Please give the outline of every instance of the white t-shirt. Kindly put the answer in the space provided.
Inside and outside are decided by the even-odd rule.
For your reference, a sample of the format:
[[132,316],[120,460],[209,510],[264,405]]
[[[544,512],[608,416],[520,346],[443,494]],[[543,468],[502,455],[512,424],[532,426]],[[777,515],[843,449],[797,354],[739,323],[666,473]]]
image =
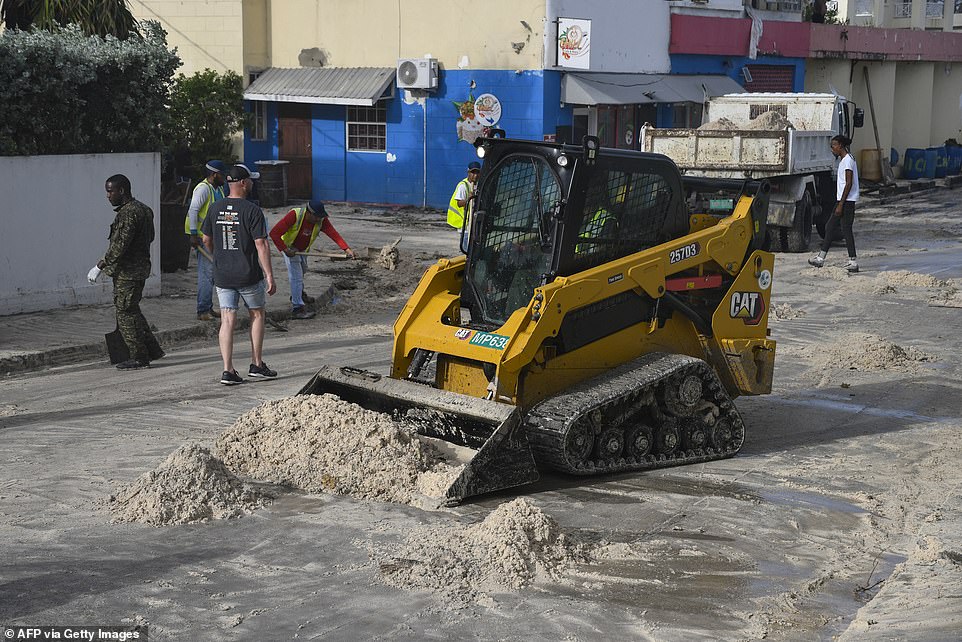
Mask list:
[[856,202],[859,200],[859,181],[857,165],[851,153],[849,153],[839,161],[837,177],[837,190],[836,199],[841,200],[846,184],[846,170],[851,170],[853,174],[853,184],[846,200]]
[[473,190],[470,186],[470,182],[466,181],[462,181],[457,185],[455,193],[455,199],[459,201],[462,200],[466,200],[470,197]]

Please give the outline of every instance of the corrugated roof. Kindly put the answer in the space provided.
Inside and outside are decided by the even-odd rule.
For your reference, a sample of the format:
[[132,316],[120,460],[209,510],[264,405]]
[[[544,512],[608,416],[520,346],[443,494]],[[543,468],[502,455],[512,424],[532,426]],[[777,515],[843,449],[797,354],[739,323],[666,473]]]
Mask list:
[[260,101],[373,106],[378,99],[392,96],[396,72],[395,68],[270,68],[257,77],[246,89],[243,96],[247,100]]
[[743,92],[744,88],[728,76],[718,75],[624,74],[616,73],[566,73],[562,79],[561,98],[564,103],[586,105],[694,102],[701,103],[705,98],[722,94]]

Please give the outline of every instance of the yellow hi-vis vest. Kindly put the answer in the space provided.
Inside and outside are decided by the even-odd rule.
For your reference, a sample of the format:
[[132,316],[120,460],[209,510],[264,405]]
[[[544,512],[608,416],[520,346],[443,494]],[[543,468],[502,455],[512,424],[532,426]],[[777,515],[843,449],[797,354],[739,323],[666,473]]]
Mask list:
[[[589,221],[582,226],[582,230],[579,233],[579,239],[588,240],[600,238],[605,225],[609,219],[614,217],[605,207],[599,207],[594,213]],[[597,246],[592,243],[578,243],[575,249],[576,254],[590,253],[596,251]]]
[[[209,208],[211,204],[225,197],[226,195],[223,188],[214,186],[205,180],[198,185],[205,184],[208,186],[208,194],[205,202],[198,212],[198,220],[197,225],[198,235],[206,216]],[[190,220],[189,213],[185,218],[185,233],[191,235]]]
[[[293,242],[295,241],[299,234],[304,221],[306,209],[305,207],[294,208],[296,215],[296,221],[281,237],[287,247],[291,247]],[[307,251],[313,244],[319,233],[322,221],[318,221],[314,226],[310,240],[304,251]]]
[[[458,200],[456,196],[458,190],[457,186],[450,200],[447,215],[447,223],[454,228],[461,229],[464,223],[466,207],[462,209],[458,204]],[[466,184],[469,197],[471,193],[471,185],[467,178],[458,183],[459,187],[462,183]]]

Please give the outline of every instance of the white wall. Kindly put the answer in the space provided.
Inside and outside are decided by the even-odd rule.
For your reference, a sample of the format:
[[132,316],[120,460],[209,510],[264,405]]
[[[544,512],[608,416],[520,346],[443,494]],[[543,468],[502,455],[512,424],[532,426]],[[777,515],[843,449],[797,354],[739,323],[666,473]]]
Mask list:
[[590,72],[635,73],[670,73],[670,60],[668,50],[670,31],[670,4],[662,0],[594,0],[588,3],[581,0],[546,0],[545,50],[544,69],[555,69],[557,26],[556,21],[558,17],[591,19],[590,48]]
[[104,182],[111,175],[124,174],[131,180],[133,196],[148,205],[154,212],[155,240],[151,247],[152,271],[145,288],[145,296],[159,296],[161,286],[159,261],[160,239],[160,155],[156,153],[131,154],[0,157],[0,237],[0,315],[17,314],[80,304],[111,303],[113,283],[103,275],[96,285],[87,283],[86,274],[107,249],[109,228],[115,214],[106,197]]

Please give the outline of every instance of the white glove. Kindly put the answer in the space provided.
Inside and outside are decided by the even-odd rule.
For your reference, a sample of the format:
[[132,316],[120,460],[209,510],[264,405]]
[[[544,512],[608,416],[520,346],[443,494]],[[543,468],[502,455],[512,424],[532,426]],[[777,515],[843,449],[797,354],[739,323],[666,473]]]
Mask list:
[[102,271],[100,268],[95,265],[92,269],[88,272],[87,279],[91,284],[96,283],[96,282]]

